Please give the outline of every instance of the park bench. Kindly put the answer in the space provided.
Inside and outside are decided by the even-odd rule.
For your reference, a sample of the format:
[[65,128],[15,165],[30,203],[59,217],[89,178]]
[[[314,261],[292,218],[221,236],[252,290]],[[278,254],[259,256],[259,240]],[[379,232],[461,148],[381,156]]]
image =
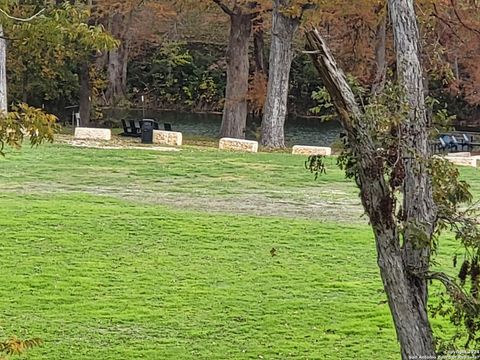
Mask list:
[[[159,126],[158,122],[151,119],[135,120],[127,120],[121,119],[122,123],[123,131],[122,136],[139,137],[141,136],[142,130],[142,124],[143,120],[149,120],[153,121],[153,129],[155,130],[159,130]],[[166,131],[171,131],[171,125],[165,122],[164,127]]]
[[439,146],[440,150],[452,152],[450,151],[457,151],[458,149],[458,143],[449,135],[441,135],[439,139],[440,144]]
[[466,134],[462,134],[462,137],[460,143],[459,143],[462,148],[462,150],[466,147],[469,152],[473,151],[473,148],[476,147],[480,146],[480,143],[477,143],[473,142],[473,135],[469,140],[469,138]]
[[470,152],[476,147],[480,146],[480,143],[474,143],[472,138],[471,140],[466,134],[462,134],[462,135],[459,139],[454,135],[443,135],[438,138],[438,143],[434,143],[435,148],[434,150],[438,151],[442,151],[455,152],[460,150],[465,151],[466,150]]
[[121,122],[122,120],[123,133],[120,135],[124,136],[139,137],[141,136],[141,126],[139,121],[137,120],[126,120],[122,119]]

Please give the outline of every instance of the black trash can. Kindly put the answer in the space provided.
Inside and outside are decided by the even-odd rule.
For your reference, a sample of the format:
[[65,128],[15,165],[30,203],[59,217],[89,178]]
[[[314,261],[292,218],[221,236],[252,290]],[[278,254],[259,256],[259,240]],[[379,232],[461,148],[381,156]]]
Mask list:
[[149,144],[153,144],[153,140],[154,120],[150,119],[143,119],[142,122],[142,126],[141,139],[142,143]]

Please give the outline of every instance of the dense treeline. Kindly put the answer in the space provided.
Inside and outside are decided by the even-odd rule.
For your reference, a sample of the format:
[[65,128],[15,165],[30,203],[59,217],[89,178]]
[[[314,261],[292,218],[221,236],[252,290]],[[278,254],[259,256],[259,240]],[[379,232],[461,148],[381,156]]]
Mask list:
[[[142,95],[149,107],[190,111],[221,111],[233,101],[225,101],[229,57],[229,30],[232,25],[222,8],[209,1],[195,3],[188,1],[98,1],[74,2],[84,13],[78,15],[91,25],[100,25],[118,40],[117,47],[101,54],[93,52],[89,55],[79,50],[56,57],[49,63],[45,62],[55,52],[48,43],[59,44],[60,38],[46,39],[37,34],[36,42],[31,40],[26,44],[18,39],[32,35],[32,27],[15,28],[17,35],[10,43],[8,74],[10,102],[25,101],[37,106],[44,106],[57,114],[62,113],[65,107],[78,104],[91,97],[93,104],[87,104],[89,110],[83,110],[85,122],[90,114],[93,121],[101,120],[101,108],[116,106],[124,107],[139,106]],[[423,26],[438,38],[434,41],[425,36],[425,47],[432,50],[424,58],[430,81],[430,91],[443,104],[447,104],[450,112],[456,114],[459,122],[465,125],[478,123],[476,78],[479,71],[474,61],[476,47],[466,42],[471,36],[472,19],[465,18],[463,27],[455,17],[452,9],[439,13],[446,4],[440,0],[433,8],[428,1],[421,3],[427,15],[421,19]],[[304,12],[324,29],[342,64],[364,87],[369,88],[384,80],[387,73],[395,70],[391,50],[391,36],[382,1],[363,0],[354,7],[347,3],[323,3],[320,10]],[[269,31],[272,7],[263,2],[246,2],[253,12],[247,43],[249,68],[246,75],[248,91],[243,95],[248,111],[260,117],[265,107],[271,38]],[[308,56],[302,53],[304,41],[300,34],[294,34],[293,53],[288,92],[288,112],[303,115],[312,115],[317,102],[311,97],[321,86]],[[28,5],[15,5],[11,7],[12,14],[21,15],[40,8],[46,2],[33,2]],[[87,68],[78,66],[86,54],[89,60]],[[87,97],[81,81],[89,83]],[[54,6],[64,6],[63,1],[54,1]],[[378,54],[382,45],[384,53],[383,60]],[[38,48],[38,42],[43,42],[45,51]],[[469,9],[460,8],[462,16]]]
[[[226,82],[225,71],[225,45],[200,42],[189,42],[183,41],[168,41],[154,47],[146,49],[129,60],[126,98],[115,105],[121,107],[142,107],[141,96],[144,96],[146,106],[150,108],[197,112],[222,112]],[[20,79],[17,72],[9,70],[10,101],[22,100],[38,107],[46,106],[50,111],[59,114],[65,114],[64,108],[78,103],[80,88],[79,79],[74,66],[66,64],[67,70],[58,81],[63,85],[59,87],[56,82],[38,76]],[[292,63],[288,105],[289,113],[304,116],[318,116],[315,93],[322,85],[308,56],[299,52]],[[449,111],[457,116],[460,124],[466,126],[478,125],[480,114],[476,107],[469,104],[461,97],[453,95],[444,89],[442,82],[432,80],[430,84],[432,94],[448,107]],[[106,76],[104,70],[94,67],[90,69],[94,93],[97,97],[93,116],[97,121],[102,122],[101,109],[106,106],[103,100],[106,87]],[[253,101],[248,112],[255,116],[255,105]],[[256,88],[252,87],[250,98],[254,99]],[[34,69],[25,74],[39,73]]]
[[[143,94],[149,107],[164,109],[173,109],[187,111],[221,112],[223,108],[223,101],[226,83],[225,70],[225,47],[220,44],[211,44],[199,42],[165,42],[160,47],[152,48],[129,61],[128,98],[134,103],[139,103]],[[289,111],[296,114],[311,115],[310,109],[314,108],[316,104],[312,97],[313,93],[321,84],[307,55],[299,53],[293,60],[292,67],[289,103]],[[250,98],[254,99],[256,88],[250,87]],[[254,112],[255,104],[251,103],[250,112]],[[252,83],[254,74],[250,75]]]

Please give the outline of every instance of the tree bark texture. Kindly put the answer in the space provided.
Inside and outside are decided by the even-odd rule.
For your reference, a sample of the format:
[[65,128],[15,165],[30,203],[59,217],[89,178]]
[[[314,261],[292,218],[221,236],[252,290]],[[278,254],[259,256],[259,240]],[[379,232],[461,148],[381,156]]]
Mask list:
[[113,106],[126,97],[126,86],[123,77],[123,67],[124,69],[123,61],[124,57],[123,52],[122,45],[120,45],[119,48],[108,51],[108,65],[107,69],[108,85],[105,96],[107,100],[108,104]]
[[[369,122],[362,121],[362,112],[356,102],[352,91],[318,31],[312,30],[307,32],[307,50],[311,51],[313,60],[340,116],[341,123],[347,133],[349,144],[358,161],[358,172],[357,183],[359,187],[362,203],[369,218],[375,236],[379,267],[402,352],[402,359],[406,360],[411,356],[434,356],[434,351],[431,330],[427,317],[425,280],[412,268],[425,268],[424,256],[429,255],[425,247],[413,248],[406,243],[415,241],[413,233],[405,232],[402,245],[402,234],[395,215],[395,198],[384,174],[384,163],[373,140]],[[432,213],[434,205],[427,211],[419,204],[412,203],[412,195],[416,194],[422,202],[430,203],[427,198],[431,192],[424,167],[417,167],[422,174],[410,174],[404,185],[405,198],[404,205],[411,208],[405,210],[409,221],[422,224]],[[414,125],[416,134],[428,131]],[[406,163],[418,165],[416,161],[405,159]],[[411,114],[424,113],[424,109],[418,109]],[[419,191],[425,191],[427,195],[419,195]],[[414,35],[410,41],[419,41]]]
[[258,73],[266,74],[266,68],[264,54],[264,47],[265,49],[264,40],[263,21],[262,17],[258,17],[258,18],[254,20],[253,24],[254,28],[253,41],[254,45],[254,49],[255,71]]
[[80,122],[80,126],[88,126],[90,123],[91,101],[91,88],[89,72],[89,67],[88,63],[85,63],[80,66],[80,89],[79,104]]
[[6,55],[7,41],[3,38],[4,34],[3,27],[0,23],[0,112],[7,112],[8,105],[7,94],[7,89],[6,68]]
[[286,0],[275,0],[272,17],[272,34],[269,61],[269,79],[261,129],[261,142],[263,146],[274,148],[281,148],[285,147],[284,136],[284,126],[287,113],[287,105],[289,86],[289,78],[291,65],[294,53],[292,44],[294,35],[300,24],[300,19],[286,14],[282,13],[282,7],[286,5]]
[[109,20],[109,30],[120,42],[119,46],[107,52],[107,74],[108,84],[105,96],[108,105],[114,106],[120,101],[126,98],[127,76],[128,55],[129,43],[129,30],[131,23],[131,13],[127,16],[120,13],[115,13]]
[[409,345],[402,347],[404,359],[411,355],[435,355],[433,337],[427,314],[427,301],[428,293],[427,282],[423,275],[429,270],[430,256],[430,244],[436,221],[436,208],[433,200],[431,179],[428,174],[427,161],[430,155],[430,149],[428,145],[428,129],[429,125],[425,108],[425,97],[424,80],[421,62],[420,41],[419,31],[414,6],[414,0],[389,0],[388,5],[392,24],[396,57],[398,81],[404,88],[406,100],[409,106],[409,116],[401,125],[400,134],[402,142],[401,155],[404,160],[405,177],[403,185],[403,206],[406,226],[404,233],[403,256],[408,272],[408,277],[412,300],[417,304],[418,321],[415,325],[420,332],[415,339],[411,334],[401,334],[400,341]]
[[380,94],[383,90],[385,85],[386,79],[387,70],[386,53],[386,40],[387,16],[384,16],[380,23],[377,27],[376,32],[375,57],[375,63],[376,67],[375,76],[372,87],[372,94]]
[[230,14],[230,29],[229,40],[226,58],[227,60],[227,76],[225,97],[225,101],[220,132],[220,137],[245,138],[246,122],[248,111],[247,100],[249,73],[249,56],[248,51],[249,43],[252,27],[252,16],[250,12],[246,12],[240,7],[236,7]]

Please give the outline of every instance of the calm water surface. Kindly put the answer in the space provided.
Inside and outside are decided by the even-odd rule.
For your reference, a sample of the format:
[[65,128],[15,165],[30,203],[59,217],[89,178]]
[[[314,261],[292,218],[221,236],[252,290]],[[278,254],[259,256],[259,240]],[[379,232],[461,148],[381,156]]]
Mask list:
[[[178,131],[188,135],[192,135],[212,137],[217,136],[219,131],[222,117],[220,114],[209,114],[187,113],[172,111],[159,111],[145,110],[144,116],[142,110],[118,111],[111,110],[106,116],[111,119],[121,127],[120,123],[121,119],[131,119],[152,118],[158,121],[162,127],[162,123],[171,123],[173,131]],[[285,137],[287,146],[300,145],[306,145],[329,146],[338,139],[341,128],[338,122],[333,121],[323,122],[315,118],[310,118],[290,117],[287,121],[285,127]],[[250,120],[247,123],[246,139],[256,140],[260,132],[260,123]]]

